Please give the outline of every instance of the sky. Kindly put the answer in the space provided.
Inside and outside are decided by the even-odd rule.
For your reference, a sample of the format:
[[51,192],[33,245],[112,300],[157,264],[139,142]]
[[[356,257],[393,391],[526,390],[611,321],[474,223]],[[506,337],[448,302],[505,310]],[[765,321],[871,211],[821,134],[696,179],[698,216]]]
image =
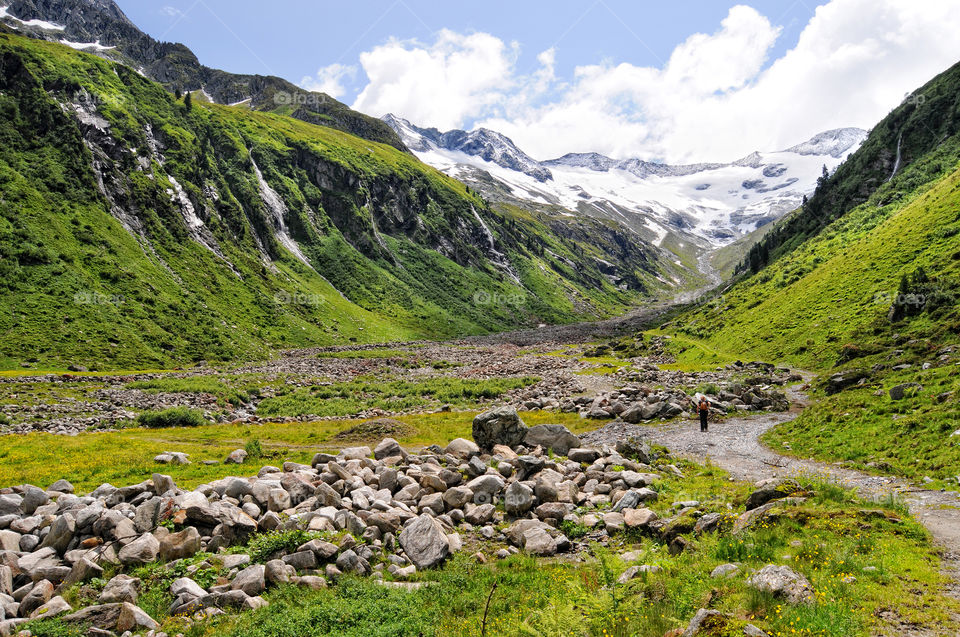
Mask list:
[[546,159],[572,152],[599,152],[608,156],[670,162],[729,161],[753,152],[784,149],[827,129],[851,126],[869,128],[904,99],[923,99],[910,93],[960,59],[960,16],[955,0],[760,0],[740,4],[723,0],[693,0],[669,3],[640,0],[524,0],[475,2],[423,0],[354,0],[347,2],[278,0],[269,4],[244,0],[116,0],[127,16],[155,39],[186,43],[205,65],[234,72],[278,75],[308,89],[323,91],[361,111],[377,117],[392,112],[420,126],[447,129],[487,127],[506,134],[535,159]]

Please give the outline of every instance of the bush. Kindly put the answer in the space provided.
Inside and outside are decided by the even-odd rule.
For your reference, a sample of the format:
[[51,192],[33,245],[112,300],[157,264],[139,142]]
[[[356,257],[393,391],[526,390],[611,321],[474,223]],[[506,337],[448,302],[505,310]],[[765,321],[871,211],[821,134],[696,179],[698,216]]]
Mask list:
[[200,411],[181,407],[177,407],[159,411],[149,411],[141,413],[137,418],[137,424],[142,427],[151,428],[190,427],[194,427],[203,425],[207,423]]
[[255,438],[249,441],[245,444],[244,449],[247,453],[249,459],[258,459],[264,456],[262,446],[259,440]]
[[298,547],[314,539],[322,539],[325,535],[318,532],[310,532],[299,529],[279,530],[256,535],[248,542],[248,549],[252,561],[259,563],[265,563],[281,555],[295,552]]

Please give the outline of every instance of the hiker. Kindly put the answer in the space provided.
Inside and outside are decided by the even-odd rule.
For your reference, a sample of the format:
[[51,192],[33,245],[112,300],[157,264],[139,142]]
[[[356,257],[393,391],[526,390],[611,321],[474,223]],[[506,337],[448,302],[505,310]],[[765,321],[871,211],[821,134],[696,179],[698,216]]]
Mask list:
[[708,419],[710,407],[709,401],[707,400],[706,396],[701,396],[698,406],[698,411],[700,422],[700,428],[701,432],[708,432]]

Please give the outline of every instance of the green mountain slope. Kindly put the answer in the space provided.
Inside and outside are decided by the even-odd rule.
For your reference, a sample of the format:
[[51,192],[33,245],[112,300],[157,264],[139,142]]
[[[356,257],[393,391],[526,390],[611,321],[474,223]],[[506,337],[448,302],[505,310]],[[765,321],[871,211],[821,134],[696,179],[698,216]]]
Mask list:
[[661,275],[680,277],[654,249],[600,225],[574,221],[558,227],[521,211],[495,211],[467,188],[395,148],[283,116],[209,104],[183,105],[161,87],[127,67],[51,43],[0,33],[0,350],[1,366],[61,367],[69,363],[115,368],[160,366],[206,359],[226,360],[264,356],[275,347],[456,335],[611,314],[666,286]]
[[[781,450],[903,475],[954,480],[960,469],[960,411],[958,407],[960,350],[960,136],[957,132],[958,110],[960,96],[960,65],[925,86],[932,108],[926,120],[911,119],[917,107],[910,105],[896,109],[890,118],[903,120],[899,130],[930,130],[937,139],[926,151],[901,149],[901,164],[893,178],[879,183],[874,161],[884,140],[891,140],[889,118],[872,132],[866,143],[818,192],[818,197],[830,197],[841,205],[860,201],[817,229],[808,207],[783,222],[768,235],[792,236],[774,261],[754,275],[740,280],[711,301],[684,313],[664,327],[684,343],[696,345],[681,354],[681,362],[703,361],[705,352],[718,352],[724,357],[760,358],[782,362],[822,373],[813,391],[818,401],[795,421],[773,431],[767,439]],[[907,382],[904,392],[890,390]]]

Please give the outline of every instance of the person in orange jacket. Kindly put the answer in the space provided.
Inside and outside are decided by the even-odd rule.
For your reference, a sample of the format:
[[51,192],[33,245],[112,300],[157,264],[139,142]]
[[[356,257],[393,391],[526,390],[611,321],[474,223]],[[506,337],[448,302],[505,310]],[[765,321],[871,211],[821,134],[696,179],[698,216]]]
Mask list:
[[700,422],[700,428],[701,432],[708,432],[708,419],[710,408],[709,402],[705,396],[701,396],[698,406],[698,411]]

